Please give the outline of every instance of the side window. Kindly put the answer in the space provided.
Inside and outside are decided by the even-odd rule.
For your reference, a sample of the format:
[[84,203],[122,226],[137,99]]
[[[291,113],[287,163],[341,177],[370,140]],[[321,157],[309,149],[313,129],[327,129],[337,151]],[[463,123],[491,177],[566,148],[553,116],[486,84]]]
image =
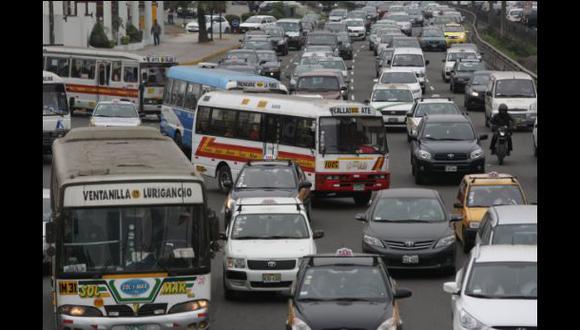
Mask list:
[[236,129],[236,134],[238,138],[243,139],[255,141],[259,141],[261,136],[260,131],[261,125],[262,115],[258,113],[246,112],[239,112]]
[[171,104],[171,90],[173,83],[174,80],[172,79],[167,79],[166,86],[165,84],[164,92],[163,103],[169,105]]
[[49,71],[54,73],[61,77],[66,78],[64,77],[69,77],[69,70],[70,68],[69,63],[69,59],[67,58],[49,57],[47,58],[46,67],[46,71]]
[[278,143],[279,141],[278,137],[281,135],[279,134],[280,128],[280,116],[276,115],[267,115],[266,117],[265,128],[265,141],[271,143]]
[[306,118],[298,118],[297,121],[296,136],[295,145],[301,147],[310,148],[315,149],[314,141],[315,143],[315,133],[312,128],[314,125],[314,120]]
[[208,134],[209,132],[209,125],[211,110],[211,108],[207,107],[202,107],[200,106],[197,112],[196,125],[196,133],[199,134]]
[[112,72],[111,81],[114,82],[119,82],[121,81],[122,71],[122,63],[119,61],[116,61],[112,62]]
[[198,100],[201,93],[201,86],[198,84],[193,83],[189,83],[187,86],[187,91],[186,91],[184,107],[191,110],[192,111],[194,111],[197,105]]
[[92,80],[95,79],[96,60],[87,59],[83,59],[73,58],[71,61],[71,77],[75,78],[88,79]]
[[188,84],[184,81],[176,80],[172,89],[173,98],[172,96],[173,104],[180,107],[182,107],[183,106],[184,98],[187,85]]
[[213,108],[212,112],[210,124],[210,129],[213,135],[218,136],[229,137],[233,138],[234,136],[235,125],[236,115],[237,111],[221,109],[217,109]]
[[289,117],[283,116],[285,117],[280,117],[281,132],[280,137],[280,143],[286,145],[292,146],[296,144],[296,138],[297,118],[293,117]]
[[464,204],[465,197],[465,193],[466,185],[465,180],[462,180],[459,187],[458,191],[457,200],[456,202],[459,203]]
[[139,81],[138,68],[136,65],[130,64],[125,64],[123,68],[123,81],[126,82],[135,83]]

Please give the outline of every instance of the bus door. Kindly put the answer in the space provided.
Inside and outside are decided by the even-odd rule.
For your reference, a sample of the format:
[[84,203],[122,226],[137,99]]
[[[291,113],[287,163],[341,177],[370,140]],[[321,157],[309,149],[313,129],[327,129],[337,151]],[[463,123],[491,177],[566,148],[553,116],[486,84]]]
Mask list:
[[97,60],[97,102],[105,101],[113,99],[113,95],[111,93],[110,83],[111,69],[111,62],[107,61]]
[[277,159],[278,155],[280,139],[281,124],[281,116],[275,115],[265,114],[265,120],[263,120],[262,129],[264,133],[263,152],[263,159]]

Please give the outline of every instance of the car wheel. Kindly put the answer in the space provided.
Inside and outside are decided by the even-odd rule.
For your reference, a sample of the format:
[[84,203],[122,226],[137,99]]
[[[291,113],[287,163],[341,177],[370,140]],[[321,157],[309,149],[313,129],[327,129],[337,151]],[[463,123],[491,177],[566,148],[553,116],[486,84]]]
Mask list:
[[179,149],[183,151],[183,139],[182,141],[181,133],[178,131],[177,130],[174,137],[174,141],[179,148]]
[[358,193],[353,196],[354,201],[356,206],[363,206],[367,205],[370,200],[371,196],[371,193],[369,192],[361,192],[363,193]]
[[224,164],[219,167],[217,172],[218,186],[219,189],[222,193],[226,194],[230,191],[225,187],[224,184],[225,181],[228,180],[233,183],[231,172],[228,166]]
[[464,229],[462,233],[463,239],[463,251],[466,255],[467,254],[469,253],[471,249],[473,244],[469,242],[467,242],[466,233]]
[[408,133],[407,135],[407,141],[409,144],[412,140],[410,135]]

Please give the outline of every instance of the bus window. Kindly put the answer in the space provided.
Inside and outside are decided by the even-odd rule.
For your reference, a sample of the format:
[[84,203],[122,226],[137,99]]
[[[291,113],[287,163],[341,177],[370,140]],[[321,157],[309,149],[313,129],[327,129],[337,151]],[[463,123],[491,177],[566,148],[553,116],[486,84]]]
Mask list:
[[281,118],[280,124],[281,126],[280,143],[282,144],[291,146],[296,144],[295,138],[296,134],[297,117],[287,117],[285,116]]
[[115,82],[119,82],[121,81],[122,67],[122,63],[119,61],[116,61],[112,62],[112,72],[111,81]]
[[184,97],[187,84],[185,81],[177,80],[176,79],[173,83],[171,104],[181,107],[183,106]]
[[49,57],[47,58],[46,67],[46,71],[49,71],[54,73],[63,78],[69,77],[69,59],[67,58]]
[[211,108],[207,107],[200,107],[197,111],[196,126],[196,133],[199,134],[209,134],[209,124],[210,118]]
[[166,104],[171,104],[171,90],[173,83],[173,79],[168,79],[166,86],[164,89],[163,103]]
[[313,119],[303,118],[297,118],[296,138],[295,142],[296,146],[309,148],[314,149],[315,147],[315,133],[313,129],[314,121]]
[[133,83],[138,82],[138,69],[136,65],[130,64],[125,64],[123,68],[123,78],[124,82],[128,82]]
[[184,107],[185,108],[189,110],[194,111],[195,107],[196,107],[200,92],[200,85],[198,84],[192,83],[188,83],[186,92],[185,96]]
[[95,74],[96,60],[84,59],[73,58],[71,61],[71,77],[75,78],[88,79],[92,80],[95,79]]
[[237,138],[256,141],[260,140],[261,114],[248,112],[239,112],[236,130]]
[[98,74],[99,72],[98,84],[102,86],[104,86],[109,85],[110,71],[110,63],[106,62],[100,62],[99,65]]
[[229,137],[234,138],[234,132],[236,116],[237,111],[218,109],[213,108],[212,112],[210,126],[211,134],[217,136]]
[[266,142],[275,143],[279,143],[279,138],[278,140],[280,126],[281,116],[275,115],[268,115],[266,116],[265,129],[265,138]]

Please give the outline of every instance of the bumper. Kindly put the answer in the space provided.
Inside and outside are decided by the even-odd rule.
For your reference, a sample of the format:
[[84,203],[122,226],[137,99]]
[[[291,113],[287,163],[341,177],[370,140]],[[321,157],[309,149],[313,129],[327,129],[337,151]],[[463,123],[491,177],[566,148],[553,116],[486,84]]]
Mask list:
[[43,153],[51,153],[52,151],[51,147],[55,139],[61,137],[65,136],[68,132],[68,130],[58,130],[54,131],[44,131],[43,134]]
[[365,38],[366,34],[364,31],[349,31],[348,34],[352,39],[357,38],[361,40],[363,40]]
[[[226,270],[225,275],[225,284],[228,289],[239,291],[244,291],[248,292],[252,291],[271,292],[289,292],[294,281],[295,281],[298,270],[297,268],[289,270],[252,270],[248,269],[240,270]],[[262,278],[263,274],[280,274],[281,280],[278,282],[264,282]]]
[[453,84],[455,89],[459,91],[464,91],[465,89],[466,84],[467,86],[468,81],[460,80],[453,80]]
[[406,125],[406,114],[404,115],[387,115],[383,113],[384,126],[387,127],[405,127]]
[[157,104],[144,104],[143,107],[143,112],[147,114],[160,114],[161,112],[161,107],[162,107],[161,103]]
[[[390,248],[384,248],[366,244],[363,240],[363,252],[368,253],[379,254],[382,258],[387,266],[388,269],[434,269],[443,268],[455,265],[456,255],[456,251],[455,244],[451,244],[450,246],[438,248],[431,248],[419,250],[401,250]],[[418,263],[403,263],[403,256],[414,256],[414,255],[418,256]]]
[[[418,170],[422,173],[438,173],[459,174],[482,173],[485,169],[485,158],[480,158],[472,161],[468,160],[462,161],[429,161],[417,159]],[[448,171],[448,166],[455,166],[457,170],[453,171]]]
[[123,330],[130,329],[122,325],[157,325],[156,329],[160,330],[181,328],[184,329],[193,324],[198,324],[202,322],[209,323],[209,313],[207,308],[198,311],[163,315],[159,316],[143,317],[117,317],[113,318],[109,317],[73,317],[65,315],[59,315],[59,321],[60,325],[59,329],[75,329],[90,330],[97,329],[93,325],[98,325],[99,330],[112,330],[114,326],[118,326],[115,329]]
[[483,108],[485,105],[485,100],[483,96],[484,95],[479,96],[465,95],[466,104],[471,107],[475,106],[475,107],[479,108]]
[[298,47],[302,47],[304,43],[304,41],[300,38],[289,38],[288,41],[288,46],[290,47],[294,47],[294,48]]
[[446,50],[447,48],[446,42],[441,41],[443,42],[436,41],[432,42],[426,41],[421,44],[421,48],[424,50]]
[[[359,173],[316,173],[316,184],[315,189],[317,194],[332,193],[343,193],[346,195],[355,193],[375,191],[377,190],[388,189],[390,185],[390,172]],[[328,180],[327,176],[340,177],[337,179]]]

